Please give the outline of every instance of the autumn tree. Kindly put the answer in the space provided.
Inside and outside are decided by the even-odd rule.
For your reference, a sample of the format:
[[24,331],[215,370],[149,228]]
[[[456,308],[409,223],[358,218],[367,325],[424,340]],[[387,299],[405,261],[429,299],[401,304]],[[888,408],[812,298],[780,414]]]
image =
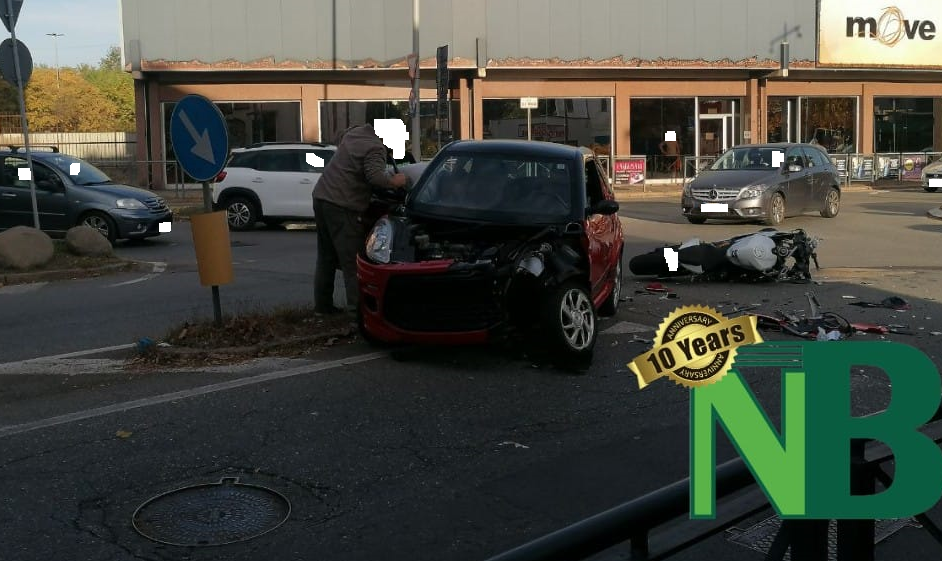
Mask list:
[[118,110],[103,92],[87,81],[76,71],[70,68],[60,69],[58,81],[54,69],[40,68],[35,70],[25,90],[28,121],[31,129],[37,131],[96,132],[114,130],[120,120]]
[[100,61],[98,67],[83,65],[78,68],[79,73],[84,77],[86,81],[98,89],[115,107],[117,119],[113,130],[124,131],[133,131],[135,127],[135,104],[133,79],[130,74],[124,71],[121,66],[121,52],[117,46],[112,46],[104,57]]

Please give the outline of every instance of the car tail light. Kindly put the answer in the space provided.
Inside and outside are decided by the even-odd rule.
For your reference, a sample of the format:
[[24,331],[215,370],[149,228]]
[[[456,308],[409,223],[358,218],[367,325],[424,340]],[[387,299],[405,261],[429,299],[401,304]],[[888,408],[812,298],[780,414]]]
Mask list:
[[227,172],[223,170],[223,171],[218,172],[220,173],[215,177],[215,182],[219,182],[223,181],[226,177],[227,176]]

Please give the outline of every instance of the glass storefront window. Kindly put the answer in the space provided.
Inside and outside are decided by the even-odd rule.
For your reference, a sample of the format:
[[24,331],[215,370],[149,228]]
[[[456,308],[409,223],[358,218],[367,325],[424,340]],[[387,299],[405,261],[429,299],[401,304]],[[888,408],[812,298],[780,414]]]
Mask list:
[[[696,107],[694,98],[659,98],[655,99],[631,99],[630,124],[631,155],[646,156],[647,178],[683,177],[682,157],[694,155],[696,150],[695,137],[695,121]],[[671,146],[662,146],[665,142],[665,134],[668,130],[676,133],[677,154],[665,154],[675,148]]]
[[[349,127],[360,124],[371,123],[376,119],[402,119],[407,130],[411,129],[411,118],[409,114],[409,103],[405,100],[392,100],[388,101],[320,101],[320,142],[335,143],[339,134]],[[437,101],[422,101],[419,108],[421,133],[422,159],[431,159],[438,151],[438,137],[436,113]],[[458,101],[451,101],[451,123],[452,137],[457,138],[460,125],[460,110]],[[411,143],[406,140],[406,151],[411,152]],[[452,139],[443,136],[442,143],[447,143]]]
[[933,146],[933,129],[934,125],[933,98],[884,98],[876,97],[874,101],[874,152],[916,152],[925,150],[930,151]]
[[800,134],[803,142],[822,145],[829,153],[853,153],[856,149],[857,97],[802,97],[800,101]]
[[857,97],[769,97],[767,111],[767,142],[803,142],[822,145],[829,153],[851,153],[856,151],[857,135]]
[[[540,98],[536,109],[531,110],[531,140],[547,141],[591,148],[596,154],[610,155],[611,150],[612,120],[610,111],[611,103],[610,98]],[[511,99],[484,99],[482,103],[484,130],[484,138],[511,139],[527,139],[527,110],[520,108],[519,98]]]
[[[215,102],[224,118],[229,132],[229,149],[244,147],[254,143],[264,142],[285,141],[301,141],[301,102],[292,101],[284,102]],[[171,102],[163,102],[163,114],[165,145],[165,161],[175,162],[176,158],[170,137],[170,122],[175,103]],[[167,178],[172,181],[177,173],[176,170],[168,168]],[[191,178],[183,177],[184,182],[189,182]]]

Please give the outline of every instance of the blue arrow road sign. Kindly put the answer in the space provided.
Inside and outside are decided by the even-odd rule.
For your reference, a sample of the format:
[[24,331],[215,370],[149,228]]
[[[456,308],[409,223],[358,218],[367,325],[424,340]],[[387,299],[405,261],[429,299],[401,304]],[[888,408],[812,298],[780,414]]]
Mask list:
[[224,119],[218,108],[207,98],[197,95],[189,95],[177,102],[171,116],[170,129],[171,141],[176,158],[185,172],[198,181],[210,181],[224,168],[229,150],[228,143],[228,130]]

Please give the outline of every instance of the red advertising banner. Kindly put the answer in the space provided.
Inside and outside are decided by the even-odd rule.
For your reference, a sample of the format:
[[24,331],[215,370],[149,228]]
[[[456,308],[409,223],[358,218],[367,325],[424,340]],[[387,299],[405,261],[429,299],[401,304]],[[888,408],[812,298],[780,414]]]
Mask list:
[[613,171],[614,181],[617,184],[642,184],[645,179],[645,172],[646,162],[644,158],[615,158]]

